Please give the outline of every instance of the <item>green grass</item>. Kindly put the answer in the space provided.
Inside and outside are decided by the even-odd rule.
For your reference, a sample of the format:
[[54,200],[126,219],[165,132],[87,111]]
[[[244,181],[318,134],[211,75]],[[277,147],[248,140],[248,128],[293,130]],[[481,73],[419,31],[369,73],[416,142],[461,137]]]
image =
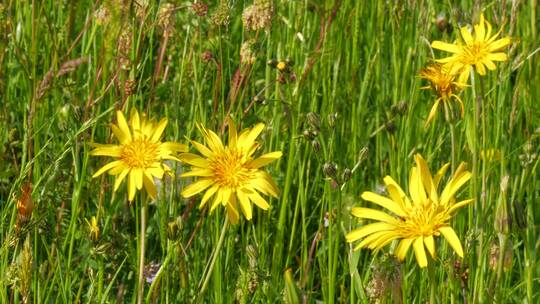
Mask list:
[[[376,281],[387,287],[380,301],[410,303],[427,303],[432,285],[437,289],[437,303],[537,303],[539,299],[539,209],[540,78],[538,1],[494,1],[475,6],[469,1],[275,1],[274,18],[268,31],[246,31],[242,24],[242,12],[252,1],[229,1],[229,12],[210,2],[208,16],[195,16],[190,2],[170,1],[175,9],[166,28],[155,1],[82,1],[4,1],[0,10],[0,218],[0,303],[135,303],[138,269],[140,202],[128,204],[125,186],[112,193],[113,178],[107,175],[91,178],[106,159],[88,155],[93,143],[114,142],[109,126],[115,119],[114,110],[140,109],[151,117],[169,119],[165,139],[186,143],[186,137],[202,140],[196,129],[197,122],[220,131],[228,114],[244,128],[265,121],[261,152],[281,150],[284,157],[267,167],[282,192],[266,212],[256,208],[253,219],[229,226],[209,284],[200,302],[211,303],[291,302],[367,303]],[[359,197],[363,191],[380,191],[384,176],[390,175],[405,187],[417,151],[424,156],[433,172],[452,159],[467,162],[474,176],[457,197],[477,200],[457,213],[452,224],[464,246],[464,259],[459,259],[441,236],[437,240],[437,260],[432,262],[433,277],[418,266],[411,250],[402,264],[391,257],[393,244],[376,253],[366,249],[353,252],[344,235],[361,224],[349,214],[352,206],[371,206]],[[199,195],[187,200],[180,196],[181,188],[191,181],[178,177],[186,168],[175,163],[176,175],[163,180],[159,199],[148,206],[145,260],[162,266],[156,281],[145,286],[145,297],[148,302],[185,303],[198,298],[202,279],[222,231],[224,208],[198,210]],[[452,154],[450,128],[442,112],[428,128],[423,127],[434,98],[417,73],[434,58],[428,43],[434,40],[454,41],[459,25],[471,24],[481,10],[501,35],[513,37],[509,59],[462,93],[466,116],[455,123],[455,150]],[[22,221],[16,204],[26,183],[32,184],[31,199],[35,207],[28,221]],[[355,169],[342,187],[322,172],[326,164],[336,164],[338,180],[346,169]],[[254,64],[239,63],[241,45],[253,38]],[[439,13],[445,13],[455,31],[443,34],[435,24]],[[280,73],[268,61],[290,59],[290,71],[279,81]],[[501,160],[487,161],[480,157],[480,150],[499,149]],[[100,236],[92,241],[87,221],[97,216]],[[507,249],[509,257],[505,266],[494,252],[495,244]],[[228,26],[215,26],[216,12],[228,15]],[[105,7],[110,14],[100,23],[94,15]],[[508,189],[501,192],[500,182],[507,175]],[[212,54],[212,60],[204,60],[204,53]],[[491,258],[499,268],[490,269]],[[151,2],[143,11],[138,5]]]

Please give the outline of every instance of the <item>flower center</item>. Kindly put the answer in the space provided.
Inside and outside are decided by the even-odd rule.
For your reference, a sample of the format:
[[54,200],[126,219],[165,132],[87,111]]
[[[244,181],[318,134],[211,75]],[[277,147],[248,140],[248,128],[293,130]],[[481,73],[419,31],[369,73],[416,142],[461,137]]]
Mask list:
[[448,218],[444,208],[438,204],[433,202],[428,199],[421,204],[413,206],[408,212],[407,216],[401,218],[402,222],[400,227],[403,235],[406,238],[421,236],[437,235],[436,234],[437,229],[444,225]]
[[145,169],[151,166],[158,158],[158,151],[159,145],[150,141],[145,138],[139,138],[134,140],[127,144],[123,145],[121,153],[120,159],[124,162],[131,168],[140,168]]
[[477,63],[481,61],[485,56],[485,48],[483,43],[482,43],[477,42],[465,48],[467,56],[467,63],[472,65]]
[[226,148],[223,152],[217,155],[211,162],[210,167],[213,172],[214,181],[219,185],[223,187],[238,188],[242,186],[251,179],[255,170],[244,167],[243,154],[236,149]]

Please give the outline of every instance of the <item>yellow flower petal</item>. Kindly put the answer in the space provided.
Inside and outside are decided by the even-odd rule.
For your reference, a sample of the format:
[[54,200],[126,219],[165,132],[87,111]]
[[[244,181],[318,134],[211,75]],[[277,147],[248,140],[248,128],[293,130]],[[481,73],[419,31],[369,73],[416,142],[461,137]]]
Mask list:
[[258,158],[247,163],[246,166],[250,167],[251,168],[257,169],[266,165],[281,157],[282,156],[282,152],[278,151],[275,152],[267,153],[263,155]]
[[212,158],[214,155],[214,153],[212,151],[202,144],[196,141],[191,140],[190,142],[204,157],[208,158]]
[[183,162],[193,166],[204,168],[208,167],[210,162],[206,159],[199,156],[195,154],[189,153],[181,153],[178,158]]
[[219,188],[219,186],[215,184],[206,190],[206,191],[201,200],[199,207],[199,209],[202,209],[206,203],[216,192]]
[[152,176],[145,172],[143,176],[143,182],[145,189],[149,195],[152,199],[156,199],[157,197],[157,189],[152,178]]
[[201,179],[187,186],[181,193],[184,198],[188,198],[204,190],[213,184],[215,182],[211,179]]
[[105,156],[116,157],[120,157],[122,151],[122,147],[117,145],[98,145],[95,149],[90,152],[90,155],[95,156]]
[[168,120],[165,118],[160,121],[155,129],[153,134],[151,138],[151,140],[155,142],[159,142],[161,139],[161,138],[166,126],[167,126]]
[[251,220],[252,216],[252,209],[250,201],[246,193],[245,193],[241,191],[237,191],[236,194],[238,198],[239,204],[240,202],[240,207],[243,213],[247,220]]
[[457,45],[443,42],[441,41],[433,41],[431,45],[433,47],[432,48],[449,52],[454,53],[459,53],[462,51],[461,50]]
[[180,176],[184,178],[187,177],[192,177],[196,176],[203,177],[210,177],[214,175],[214,172],[210,169],[200,168],[196,168],[198,169],[193,169],[192,171],[184,173],[183,172]]
[[123,165],[122,164],[122,162],[118,160],[114,161],[113,161],[105,165],[96,172],[92,177],[93,178],[97,177],[107,171],[117,166]]
[[373,233],[383,231],[387,231],[395,229],[395,225],[390,224],[383,222],[377,222],[375,223],[369,224],[362,227],[358,229],[356,229],[352,231],[346,235],[346,241],[349,242],[353,242]]
[[414,240],[413,238],[402,239],[401,241],[397,247],[395,251],[395,254],[398,259],[398,260],[403,261],[408,251]]
[[117,176],[114,185],[113,191],[116,192],[118,189],[120,185],[130,171],[129,169],[125,169],[118,175]]
[[463,250],[459,239],[453,228],[452,228],[448,226],[444,227],[441,227],[438,229],[448,242],[454,250],[458,256],[463,257]]
[[486,59],[493,61],[504,61],[508,60],[508,56],[504,53],[493,53],[486,55]]
[[436,116],[439,105],[442,98],[438,98],[433,105],[428,116],[424,125],[425,129],[433,119]]
[[425,251],[423,242],[423,238],[420,236],[415,239],[413,243],[413,247],[417,261],[420,267],[423,268],[427,266],[427,259]]
[[141,126],[139,114],[137,110],[134,109],[136,108],[132,108],[130,118],[130,124],[133,130],[138,131],[142,130],[141,129]]
[[228,141],[228,145],[232,147],[236,147],[237,145],[237,141],[238,139],[236,127],[233,120],[229,117],[228,119],[227,117],[228,131],[229,137]]
[[132,139],[131,132],[128,125],[126,120],[122,112],[121,111],[117,111],[117,121],[119,129],[124,137],[126,138],[126,141],[131,141]]
[[367,191],[362,193],[361,198],[367,201],[369,201],[389,210],[395,214],[399,216],[403,216],[406,214],[405,213],[401,205],[390,199],[386,197],[376,194],[372,192]]
[[201,126],[200,128],[205,139],[207,144],[212,151],[217,152],[223,150],[223,145],[221,140],[217,135],[216,133],[211,130],[205,128]]
[[351,214],[359,218],[371,219],[393,224],[397,223],[397,219],[381,211],[367,208],[357,207],[353,207]]
[[435,258],[436,254],[435,249],[435,244],[434,239],[432,235],[425,236],[423,240],[426,248],[432,257]]
[[260,208],[264,210],[268,210],[269,206],[270,206],[266,200],[258,193],[256,191],[252,191],[248,196],[251,201]]
[[493,42],[489,45],[489,51],[492,52],[498,51],[506,47],[511,44],[511,39],[507,37],[503,38],[502,38]]
[[464,41],[467,45],[471,45],[475,42],[474,41],[472,37],[472,36],[467,27],[461,27],[460,32],[462,37]]
[[227,204],[226,207],[228,217],[232,224],[237,224],[239,221],[239,214],[236,208],[231,204]]
[[245,139],[246,140],[239,141],[239,143],[240,147],[244,149],[244,151],[248,151],[253,145],[255,140],[260,134],[264,128],[265,125],[263,123],[259,123],[252,128],[251,128]]
[[421,181],[419,172],[417,167],[413,167],[411,170],[409,182],[409,192],[412,200],[414,204],[419,204],[425,201],[427,198],[423,185]]
[[153,176],[159,179],[162,179],[164,172],[164,171],[161,167],[158,166],[154,167],[150,167],[145,170]]
[[133,170],[132,168],[130,175],[133,175],[136,187],[138,190],[142,189],[143,183],[143,173],[142,169],[138,168],[134,168]]
[[415,161],[419,170],[420,175],[424,188],[428,194],[429,198],[433,200],[438,200],[438,197],[437,190],[435,187],[431,173],[427,164],[423,157],[419,154],[415,154]]
[[132,169],[129,174],[128,183],[128,199],[129,201],[133,201],[135,196],[136,190],[136,183],[135,176],[132,172]]

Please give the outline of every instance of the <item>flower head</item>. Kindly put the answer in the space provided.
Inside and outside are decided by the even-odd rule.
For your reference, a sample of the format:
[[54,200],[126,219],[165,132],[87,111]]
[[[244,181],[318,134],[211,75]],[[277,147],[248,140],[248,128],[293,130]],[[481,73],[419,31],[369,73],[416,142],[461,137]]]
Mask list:
[[210,210],[212,211],[221,203],[227,210],[228,216],[232,223],[237,223],[239,218],[238,206],[248,221],[252,218],[252,203],[264,210],[269,209],[269,204],[259,193],[276,197],[278,196],[279,191],[269,174],[259,168],[262,167],[281,157],[282,153],[278,151],[265,154],[257,158],[252,156],[260,145],[255,141],[264,128],[264,124],[260,123],[249,129],[245,129],[238,134],[233,123],[229,119],[229,133],[228,144],[224,145],[216,133],[199,125],[198,127],[204,138],[207,146],[195,141],[191,141],[192,145],[198,150],[201,155],[186,153],[179,155],[182,161],[192,166],[192,171],[182,174],[181,177],[200,177],[197,181],[189,185],[182,191],[182,195],[187,198],[206,190],[199,205],[201,209],[214,196]]
[[89,232],[91,240],[96,241],[98,240],[100,233],[100,227],[99,227],[97,218],[94,216],[92,216],[90,220],[90,221],[87,219],[85,219],[89,229]]
[[411,169],[409,184],[410,199],[397,183],[389,176],[384,178],[389,197],[382,196],[371,192],[364,192],[361,197],[365,200],[369,201],[387,209],[390,213],[368,208],[353,208],[352,214],[358,218],[376,220],[377,222],[366,225],[347,234],[346,238],[349,243],[361,239],[355,250],[365,247],[377,250],[395,240],[400,240],[395,252],[398,259],[403,260],[412,244],[419,267],[427,267],[427,258],[425,248],[434,259],[435,257],[435,244],[434,237],[443,235],[457,254],[463,258],[463,250],[459,239],[449,223],[457,209],[473,201],[472,199],[464,200],[456,203],[454,195],[471,177],[471,173],[466,170],[464,162],[460,165],[440,195],[438,191],[438,186],[441,179],[449,167],[448,163],[440,169],[435,176],[432,176],[423,157],[417,153],[415,157],[416,166]]
[[420,77],[429,81],[430,85],[428,86],[422,87],[422,89],[431,89],[437,93],[438,97],[432,107],[425,125],[427,126],[434,117],[437,112],[440,102],[449,102],[453,99],[459,103],[462,117],[464,114],[464,107],[463,102],[456,93],[462,88],[467,86],[466,84],[457,82],[454,75],[451,75],[446,67],[440,64],[433,64],[421,70]]
[[187,151],[187,146],[174,142],[160,142],[167,123],[167,119],[160,120],[157,124],[152,120],[148,120],[144,115],[142,118],[136,110],[132,110],[129,125],[121,111],[117,111],[117,125],[113,124],[111,126],[112,131],[121,144],[117,145],[104,145],[96,144],[96,148],[89,153],[94,156],[109,156],[117,159],[105,165],[94,174],[93,179],[107,171],[112,175],[116,175],[116,180],[114,186],[114,192],[118,189],[123,180],[128,176],[128,197],[129,201],[133,201],[136,191],[142,189],[143,185],[147,193],[154,199],[157,197],[157,190],[154,182],[154,178],[162,179],[164,172],[171,172],[170,167],[163,163],[163,160],[178,160],[176,153]]
[[451,74],[455,74],[459,73],[459,83],[467,83],[470,67],[474,67],[477,72],[481,75],[486,75],[486,67],[490,70],[495,70],[496,68],[494,61],[506,61],[508,57],[505,53],[500,51],[509,45],[512,41],[507,37],[497,39],[502,30],[491,36],[492,28],[490,23],[485,20],[483,14],[481,14],[479,24],[474,25],[474,35],[470,33],[467,27],[462,27],[460,31],[463,41],[458,41],[454,44],[447,43],[439,41],[435,41],[431,44],[433,48],[453,53],[450,57],[439,59],[438,62],[444,63],[449,69]]

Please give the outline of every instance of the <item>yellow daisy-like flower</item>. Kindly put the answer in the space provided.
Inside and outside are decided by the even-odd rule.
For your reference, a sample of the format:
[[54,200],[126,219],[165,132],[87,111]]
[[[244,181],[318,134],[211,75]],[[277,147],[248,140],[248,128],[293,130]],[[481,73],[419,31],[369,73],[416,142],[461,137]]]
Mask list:
[[157,190],[154,182],[154,178],[162,179],[164,172],[172,172],[170,168],[162,160],[180,160],[175,156],[180,152],[185,152],[189,149],[185,145],[174,142],[161,142],[161,138],[167,124],[167,119],[162,119],[156,124],[153,120],[149,120],[144,116],[141,118],[136,110],[132,110],[129,125],[121,111],[117,111],[117,125],[112,124],[111,129],[120,144],[96,145],[96,148],[89,153],[94,156],[109,156],[117,159],[105,165],[94,174],[93,179],[107,171],[112,175],[116,175],[116,180],[114,184],[114,191],[117,191],[123,180],[128,176],[128,197],[129,201],[133,201],[136,191],[142,189],[143,185],[147,193],[154,199],[157,197]]
[[182,195],[187,198],[206,190],[199,205],[201,209],[214,196],[210,209],[212,212],[220,203],[226,208],[228,216],[232,223],[237,223],[239,218],[238,205],[247,220],[252,220],[252,203],[264,210],[269,209],[269,203],[258,193],[278,197],[279,191],[269,174],[259,169],[262,167],[281,157],[283,152],[277,151],[268,153],[256,158],[252,156],[259,146],[256,140],[264,128],[264,124],[260,123],[249,129],[242,130],[238,136],[233,122],[229,119],[229,128],[228,145],[224,145],[216,133],[199,125],[198,127],[204,138],[207,146],[195,141],[191,141],[192,145],[197,149],[202,156],[196,154],[186,153],[179,155],[182,161],[192,166],[192,171],[182,174],[181,177],[200,177],[197,181],[189,185],[182,191]]
[[449,223],[457,209],[471,203],[473,199],[464,200],[456,203],[454,196],[459,189],[470,179],[471,173],[466,170],[464,162],[460,165],[440,195],[437,189],[441,179],[448,169],[449,164],[444,165],[433,178],[428,167],[421,155],[417,154],[415,158],[416,166],[411,169],[409,184],[410,199],[397,183],[389,175],[384,178],[389,197],[382,196],[371,192],[364,192],[361,197],[365,200],[376,204],[387,209],[390,213],[368,208],[353,208],[352,214],[358,218],[376,220],[377,222],[366,225],[347,234],[346,238],[349,243],[361,239],[363,240],[353,249],[356,250],[365,247],[376,250],[380,249],[394,240],[401,240],[394,252],[399,260],[403,260],[412,244],[419,267],[427,267],[427,258],[425,248],[434,259],[435,255],[435,236],[443,235],[457,254],[463,258],[463,250],[459,238]]
[[450,74],[447,68],[440,64],[433,64],[421,70],[420,77],[429,81],[430,85],[420,88],[423,89],[433,89],[437,94],[439,96],[432,107],[427,120],[426,121],[425,126],[427,126],[434,117],[437,112],[440,102],[449,102],[453,99],[459,103],[462,117],[464,114],[464,107],[463,102],[456,93],[461,89],[467,86],[467,85],[456,81],[454,76]]
[[499,61],[506,61],[508,58],[506,53],[500,51],[511,43],[511,39],[508,37],[497,39],[502,29],[491,37],[492,28],[491,24],[485,20],[483,14],[481,14],[479,24],[474,25],[474,35],[470,33],[467,27],[462,27],[460,31],[463,42],[459,41],[453,44],[437,41],[431,42],[433,48],[453,53],[453,55],[449,57],[437,60],[437,61],[445,64],[449,69],[451,74],[455,74],[459,73],[459,83],[467,83],[470,69],[472,66],[481,75],[486,75],[486,69],[493,70],[497,69],[494,62]]

